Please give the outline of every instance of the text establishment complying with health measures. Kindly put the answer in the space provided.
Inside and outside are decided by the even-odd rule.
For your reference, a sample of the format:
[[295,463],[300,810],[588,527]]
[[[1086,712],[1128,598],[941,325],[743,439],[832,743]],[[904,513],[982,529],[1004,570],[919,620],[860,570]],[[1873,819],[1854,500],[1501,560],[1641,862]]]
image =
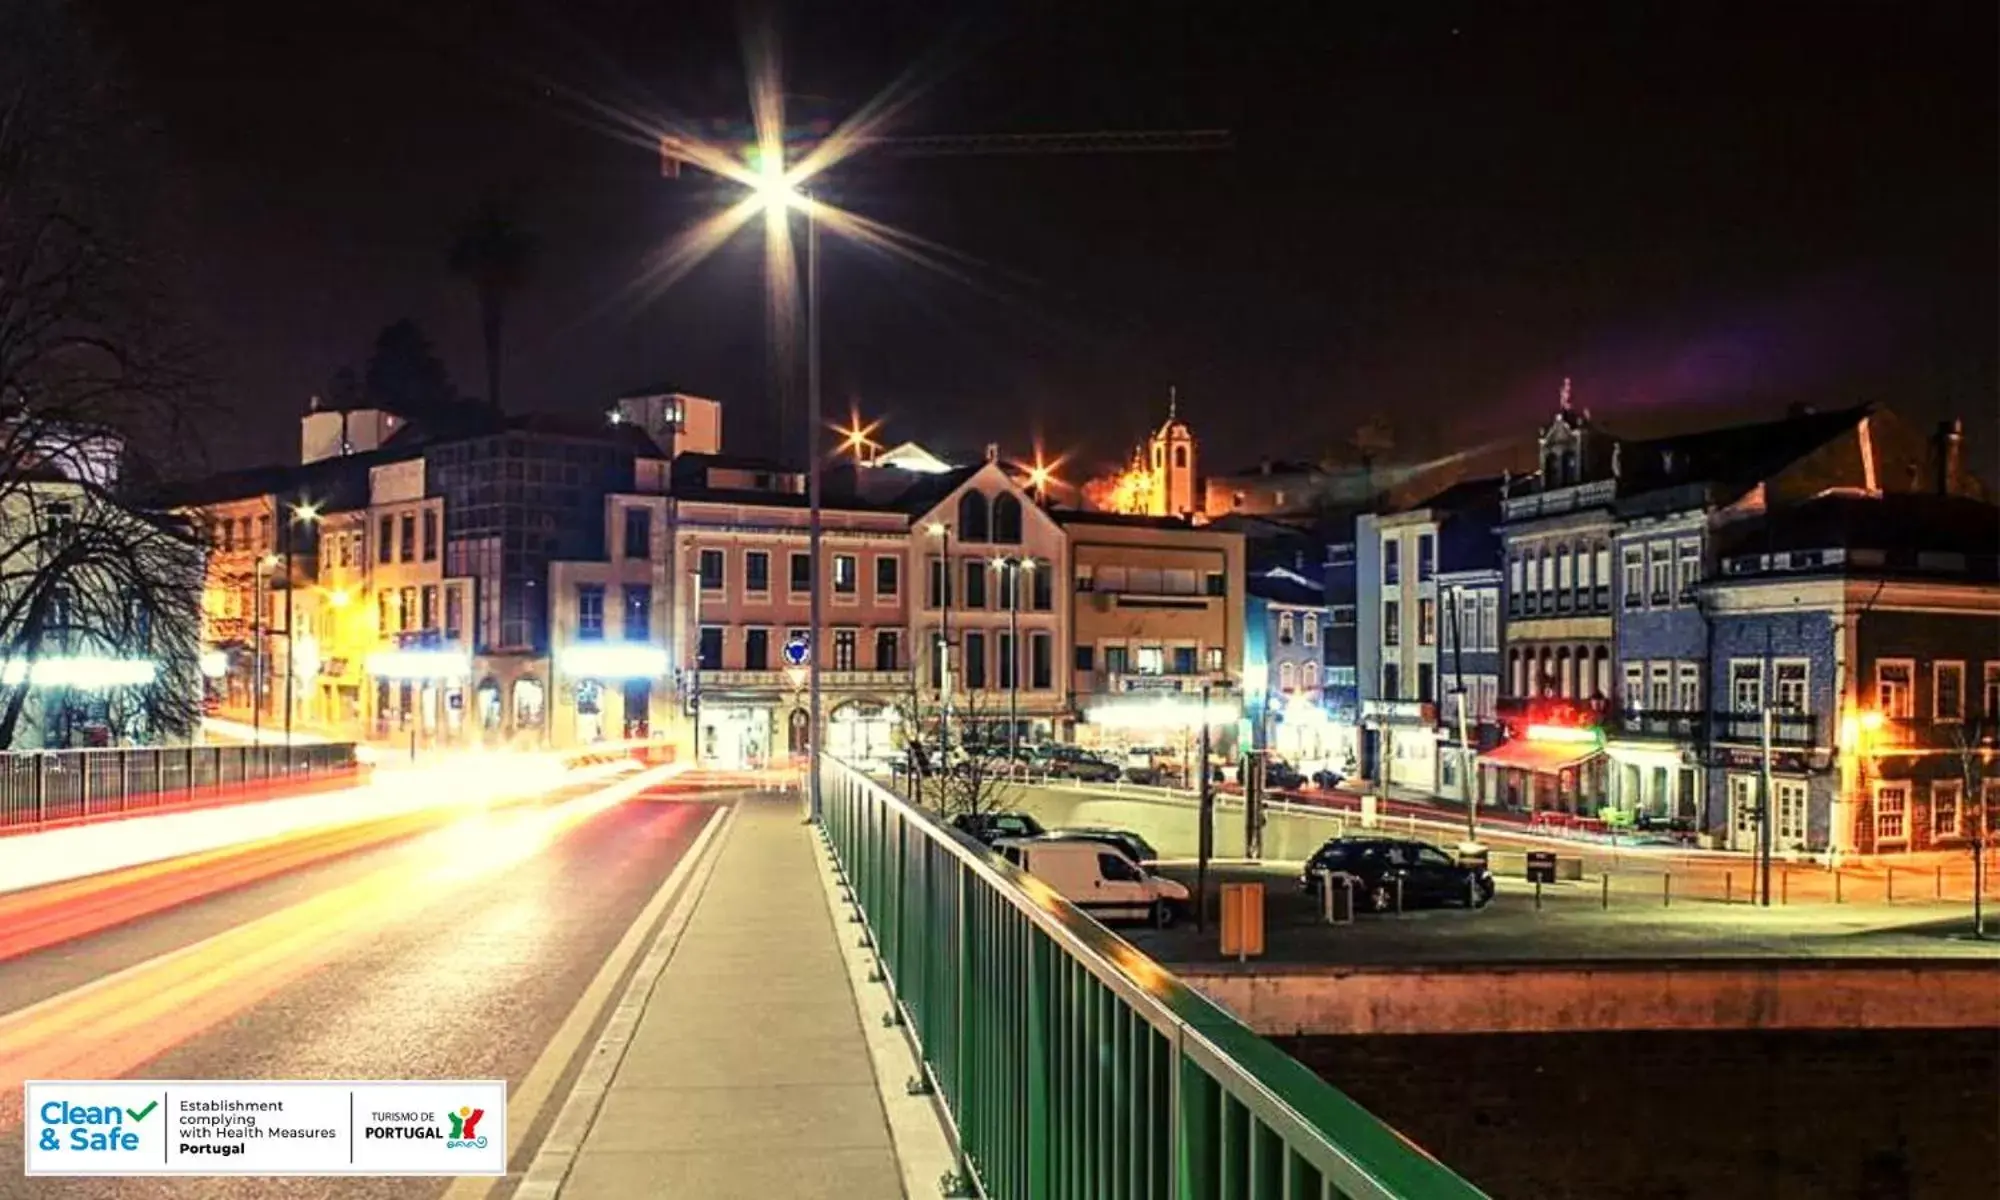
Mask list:
[[506,1081],[115,1081],[29,1081],[24,1088],[25,1175],[32,1176],[247,1175],[500,1176],[506,1171]]

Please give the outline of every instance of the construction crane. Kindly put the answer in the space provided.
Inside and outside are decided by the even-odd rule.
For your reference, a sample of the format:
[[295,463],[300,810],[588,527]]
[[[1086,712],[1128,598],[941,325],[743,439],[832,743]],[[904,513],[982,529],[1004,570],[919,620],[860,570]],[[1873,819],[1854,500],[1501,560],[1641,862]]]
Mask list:
[[[1005,134],[933,135],[898,137],[856,137],[852,142],[857,150],[881,152],[901,157],[1079,155],[1211,152],[1229,150],[1234,144],[1229,130],[1199,129],[1162,131],[1111,131]],[[686,138],[665,134],[660,140],[662,175],[677,179],[683,164],[692,164],[697,160],[683,149]],[[827,122],[816,122],[803,132],[814,138],[828,137],[832,130]]]

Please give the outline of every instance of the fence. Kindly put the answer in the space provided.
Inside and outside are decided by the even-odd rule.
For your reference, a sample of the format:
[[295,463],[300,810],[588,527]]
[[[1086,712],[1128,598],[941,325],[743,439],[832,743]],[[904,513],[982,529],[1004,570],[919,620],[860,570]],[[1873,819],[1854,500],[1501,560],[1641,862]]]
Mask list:
[[1035,879],[961,837],[850,766],[828,760],[823,767],[824,827],[895,998],[957,1132],[962,1153],[987,1195],[1006,1200],[1164,1198],[1179,1200],[1474,1198],[1483,1194]]
[[151,748],[61,750],[0,754],[0,831],[84,820],[202,800],[249,784],[319,778],[356,767],[355,747],[351,744],[332,743],[307,745],[197,745]]

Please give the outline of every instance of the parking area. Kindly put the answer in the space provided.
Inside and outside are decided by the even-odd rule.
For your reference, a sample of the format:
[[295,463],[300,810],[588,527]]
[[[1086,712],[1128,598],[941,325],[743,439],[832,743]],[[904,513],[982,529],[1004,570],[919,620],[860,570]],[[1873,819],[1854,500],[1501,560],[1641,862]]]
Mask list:
[[[1706,958],[1987,957],[2000,960],[2000,941],[1974,942],[1960,936],[1971,927],[1966,906],[1920,902],[1758,907],[1742,901],[1678,900],[1662,905],[1660,896],[1612,891],[1608,908],[1602,884],[1596,879],[1543,886],[1539,906],[1533,888],[1518,877],[1501,877],[1493,903],[1482,909],[1442,908],[1383,914],[1358,913],[1349,923],[1327,925],[1317,900],[1297,888],[1297,865],[1228,865],[1212,867],[1209,882],[1257,882],[1265,885],[1266,962],[1383,964],[1394,963]],[[1170,964],[1220,961],[1219,905],[1213,905],[1207,930],[1197,929],[1192,917],[1167,930],[1132,928],[1120,932],[1156,960]],[[1196,867],[1177,861],[1161,865],[1160,872],[1194,887]]]

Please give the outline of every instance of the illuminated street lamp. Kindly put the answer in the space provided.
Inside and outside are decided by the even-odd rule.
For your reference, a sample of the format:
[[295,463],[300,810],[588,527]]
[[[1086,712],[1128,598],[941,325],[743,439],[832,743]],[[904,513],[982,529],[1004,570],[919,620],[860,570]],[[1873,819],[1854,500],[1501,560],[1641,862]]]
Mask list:
[[941,629],[938,643],[940,710],[940,743],[939,750],[941,763],[948,763],[950,740],[949,734],[952,705],[952,686],[950,670],[950,612],[953,575],[950,554],[951,527],[946,522],[932,521],[927,528],[928,534],[940,540],[940,589]]
[[314,525],[322,518],[319,506],[311,501],[301,501],[291,506],[290,513],[291,520],[284,527],[285,545],[283,559],[286,585],[285,634],[286,651],[285,742],[288,747],[292,744],[293,713],[296,690],[294,668],[297,646],[295,635],[293,596],[293,535],[290,528],[294,524]]
[[252,690],[253,744],[261,744],[262,685],[264,669],[263,640],[263,601],[265,573],[281,561],[275,553],[266,553],[257,558],[253,572],[253,667]]
[[1034,571],[1034,561],[1025,558],[1001,556],[995,558],[992,565],[996,572],[1003,572],[1010,596],[1010,637],[1007,661],[1010,702],[1010,721],[1008,737],[1010,771],[1014,763],[1017,752],[1019,679],[1023,657],[1019,637],[1019,618],[1021,598],[1022,573]]

